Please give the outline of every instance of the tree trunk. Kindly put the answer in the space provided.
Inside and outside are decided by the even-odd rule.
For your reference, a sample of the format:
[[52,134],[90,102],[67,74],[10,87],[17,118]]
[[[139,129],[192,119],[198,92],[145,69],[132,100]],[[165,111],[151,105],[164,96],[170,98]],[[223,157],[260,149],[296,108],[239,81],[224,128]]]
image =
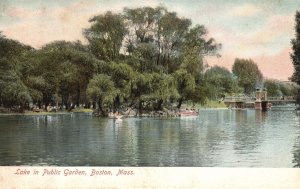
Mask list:
[[94,101],[93,100],[92,104],[94,111],[96,108],[96,102]]
[[76,91],[77,95],[76,93],[76,106],[79,107],[80,101],[80,87],[79,83],[78,83]]
[[178,102],[177,108],[180,109],[183,101],[183,98],[181,97]]
[[103,112],[102,102],[100,98],[98,101],[98,108],[101,113]]
[[157,110],[162,110],[162,108],[163,100],[161,99],[158,101]]
[[120,100],[120,98],[118,94],[114,100],[113,107],[115,109],[121,108],[120,107],[120,103],[121,105]]
[[142,102],[143,101],[139,100],[139,115],[141,116],[143,112],[141,111],[143,111]]

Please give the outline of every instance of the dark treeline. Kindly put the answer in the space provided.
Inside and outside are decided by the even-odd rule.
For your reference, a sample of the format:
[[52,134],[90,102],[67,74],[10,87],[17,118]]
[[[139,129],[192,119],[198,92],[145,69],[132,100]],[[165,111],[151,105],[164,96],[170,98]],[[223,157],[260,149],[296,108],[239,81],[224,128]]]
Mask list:
[[[297,10],[295,17],[295,38],[291,40],[292,49],[293,51],[291,55],[291,57],[294,67],[294,72],[292,78],[292,80],[300,86],[300,12],[298,11]],[[300,109],[300,88],[298,88],[298,90],[295,96],[296,96],[296,101],[298,105],[298,109]]]
[[208,68],[204,61],[205,56],[219,56],[218,52],[221,47],[213,38],[207,38],[207,29],[201,25],[193,25],[191,20],[179,17],[175,12],[169,12],[165,7],[144,7],[133,9],[125,8],[121,14],[115,14],[111,12],[96,16],[90,19],[91,26],[82,32],[89,43],[85,45],[79,41],[75,42],[57,41],[47,44],[40,49],[36,49],[0,35],[0,106],[7,107],[19,106],[21,111],[33,104],[40,107],[58,106],[68,109],[81,105],[88,107],[97,107],[100,113],[104,113],[106,109],[113,110],[130,107],[137,109],[139,113],[150,110],[161,110],[174,104],[178,109],[186,101],[203,104],[209,99],[216,100],[228,95],[242,93],[251,94],[257,86],[262,85],[263,77],[257,66],[252,60],[236,59],[231,73],[227,68],[216,66]]

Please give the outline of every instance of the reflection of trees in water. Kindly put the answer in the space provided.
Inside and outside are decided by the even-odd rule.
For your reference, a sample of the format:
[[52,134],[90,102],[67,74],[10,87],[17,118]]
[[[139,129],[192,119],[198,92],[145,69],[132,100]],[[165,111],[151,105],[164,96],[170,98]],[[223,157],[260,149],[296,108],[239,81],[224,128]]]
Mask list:
[[186,122],[181,122],[179,150],[180,155],[177,160],[180,165],[195,166],[213,166],[218,165],[222,158],[219,152],[223,147],[230,134],[229,134],[225,124],[226,120],[225,118],[228,116],[228,111],[208,111],[203,112],[203,117],[200,112],[200,118],[190,123]]
[[120,120],[111,119],[103,118],[94,118],[93,128],[89,133],[89,139],[86,143],[86,148],[88,149],[86,162],[88,162],[94,166],[125,166],[137,165],[136,148],[137,148],[136,139],[137,141],[136,131],[135,127],[131,125],[135,125],[134,121],[126,119]]
[[261,126],[265,116],[261,111],[254,111],[250,110],[252,111],[236,111],[236,115],[235,113],[236,118],[234,139],[234,150],[237,150],[239,154],[240,153],[247,153],[259,147],[262,140],[263,131],[262,126]]
[[178,154],[176,158],[176,161],[178,165],[185,166],[199,166],[203,165],[205,161],[204,152],[204,145],[201,145],[202,142],[203,144],[204,138],[202,135],[199,131],[199,125],[196,125],[196,121],[189,121],[191,122],[185,120],[180,122],[180,129],[177,130],[179,131],[178,138]]
[[[87,127],[87,125],[91,125],[92,118],[86,114],[65,114],[67,115],[62,115],[46,116],[43,122],[39,121],[39,134],[37,135],[39,138],[34,145],[40,145],[39,148],[40,149],[37,153],[40,159],[44,163],[56,165],[86,165],[85,158],[89,152],[91,146],[86,145],[90,139],[89,137],[89,133],[93,133],[92,127]],[[50,161],[52,157],[53,161]]]
[[298,134],[298,137],[297,137],[295,145],[293,147],[293,159],[294,157],[293,161],[294,165],[295,163],[294,167],[300,167],[300,131]]
[[295,163],[294,167],[300,167],[300,145],[296,146],[298,147],[293,147],[297,149],[293,151],[293,155],[294,159],[293,158],[293,163]]
[[136,148],[137,164],[141,166],[207,166],[211,165],[210,155],[222,141],[224,133],[216,132],[215,128],[208,128],[204,131],[201,124],[203,124],[198,120],[183,120],[177,119],[165,120],[143,119],[134,123],[136,128]]
[[[60,116],[49,116],[31,117],[0,120],[0,151],[1,165],[24,165],[25,161],[27,165],[66,165],[79,166],[83,165],[102,166],[207,166],[216,166],[229,165],[233,162],[241,161],[240,166],[245,161],[249,162],[252,158],[256,161],[262,161],[258,158],[269,158],[272,152],[267,150],[277,148],[272,144],[278,135],[280,140],[284,140],[289,136],[293,137],[286,139],[295,143],[292,151],[287,152],[290,157],[286,160],[290,162],[292,158],[294,167],[300,167],[300,144],[299,121],[299,117],[284,115],[273,111],[265,113],[260,111],[239,111],[207,111],[200,115],[199,119],[168,119],[164,120],[147,118],[135,118],[125,119],[119,124],[115,120],[91,117],[79,114]],[[283,126],[286,121],[294,119],[292,128]],[[278,150],[278,156],[286,152]],[[280,121],[281,126],[272,125]],[[293,145],[289,143],[283,143],[289,145],[286,150]],[[287,128],[288,132],[281,133]],[[294,135],[299,136],[296,140]],[[269,137],[274,137],[271,141]]]
[[160,166],[169,165],[167,166],[175,165],[175,159],[178,149],[179,135],[178,126],[176,120],[163,120],[147,119],[143,119],[136,122],[137,132],[138,137],[137,140],[137,149],[139,165],[144,166]]
[[[113,120],[113,125],[109,126],[112,127],[114,132],[112,140],[112,145],[107,147],[112,150],[110,159],[109,161],[114,160],[112,164],[115,166],[117,165],[128,166],[135,166],[138,164],[137,149],[137,129],[135,126],[135,120],[127,119],[123,119],[122,121],[118,120]],[[106,137],[110,134],[111,131],[107,131],[107,133],[105,133]],[[105,139],[108,140],[110,139]]]
[[[13,122],[9,124],[10,128],[5,130],[1,131],[1,133],[5,133],[7,136],[3,138],[0,134],[0,138],[6,140],[0,142],[2,144],[6,144],[8,145],[3,145],[0,151],[4,151],[8,153],[4,157],[9,158],[10,165],[51,165],[55,165],[59,155],[63,152],[61,142],[65,136],[63,132],[62,120],[64,120],[66,116],[64,115],[44,115],[42,116],[19,116],[13,117]],[[6,162],[1,156],[1,161]],[[65,133],[67,136],[68,132]]]

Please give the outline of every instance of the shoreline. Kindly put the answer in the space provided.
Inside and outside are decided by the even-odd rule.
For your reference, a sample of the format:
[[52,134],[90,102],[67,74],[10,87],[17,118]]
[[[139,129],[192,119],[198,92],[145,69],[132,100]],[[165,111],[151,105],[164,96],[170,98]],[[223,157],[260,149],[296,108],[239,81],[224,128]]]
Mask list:
[[49,112],[44,111],[40,112],[26,111],[23,113],[12,113],[14,112],[8,113],[0,113],[0,116],[15,116],[19,115],[24,116],[35,116],[52,115],[65,115],[75,113],[91,113],[94,111],[91,109],[77,109],[79,110],[69,111],[65,111]]
[[[91,109],[79,109],[77,110],[71,111],[67,111],[49,112],[45,112],[47,111],[42,112],[38,112],[26,111],[23,113],[0,113],[0,116],[37,116],[54,115],[65,115],[75,113],[93,113],[93,110]],[[224,107],[203,107],[198,109],[201,111],[202,110],[225,110],[230,108]],[[173,117],[171,116],[159,116],[147,115],[143,115],[141,116],[125,116],[128,117]]]

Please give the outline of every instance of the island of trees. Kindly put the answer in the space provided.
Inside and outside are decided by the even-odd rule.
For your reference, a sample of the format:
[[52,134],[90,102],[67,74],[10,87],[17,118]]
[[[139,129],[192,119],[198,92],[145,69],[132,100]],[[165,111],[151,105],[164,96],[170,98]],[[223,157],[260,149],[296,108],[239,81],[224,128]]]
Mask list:
[[136,109],[139,114],[149,111],[157,111],[165,109],[181,108],[182,104],[186,102],[204,104],[210,100],[219,100],[228,95],[252,95],[256,87],[266,87],[270,96],[291,96],[295,92],[294,88],[282,82],[274,80],[264,80],[263,76],[256,63],[249,59],[236,58],[231,71],[223,67],[217,66],[209,67],[205,62],[205,56],[219,56],[221,45],[212,38],[207,37],[207,29],[202,25],[195,25],[188,19],[180,17],[174,12],[170,12],[164,7],[144,7],[135,9],[125,8],[121,14],[110,12],[92,17],[89,21],[91,26],[82,31],[88,43],[60,41],[55,41],[45,45],[39,49],[23,44],[18,41],[7,38],[0,33],[0,107],[14,108],[22,112],[35,106],[41,108],[50,105],[69,110],[77,106],[92,107],[97,110],[100,114],[105,115],[109,111],[118,111],[129,108]]

